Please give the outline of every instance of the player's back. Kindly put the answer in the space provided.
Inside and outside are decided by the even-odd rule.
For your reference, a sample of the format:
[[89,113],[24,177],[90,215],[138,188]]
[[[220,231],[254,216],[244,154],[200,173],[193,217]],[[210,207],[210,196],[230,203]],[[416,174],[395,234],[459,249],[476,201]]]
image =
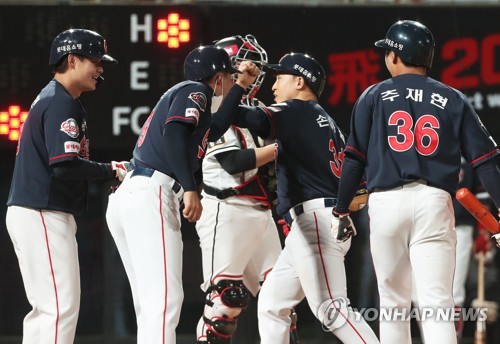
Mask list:
[[338,189],[338,182],[345,143],[344,137],[333,120],[316,101],[293,100],[285,102],[285,106],[277,103],[276,108],[281,107],[282,111],[273,114],[276,122],[276,136],[278,143],[277,169],[278,181],[278,213],[281,214],[285,212],[292,206],[310,199],[329,197],[336,198]]
[[194,134],[188,140],[189,159],[194,170],[199,169],[200,158],[198,155],[198,148],[210,124],[210,100],[208,100],[212,92],[210,87],[204,83],[189,81],[184,81],[174,86],[163,94],[143,126],[133,153],[134,157],[134,163],[139,167],[149,167],[169,175],[173,174],[168,159],[168,155],[165,148],[164,129],[166,124],[171,121],[184,123],[193,127]]
[[355,106],[351,128],[352,139],[348,142],[349,150],[357,150],[366,156],[368,189],[388,189],[419,179],[424,179],[431,185],[442,188],[453,194],[458,180],[461,147],[466,149],[465,153],[471,161],[483,150],[485,154],[490,149],[484,140],[484,134],[476,139],[475,135],[484,130],[470,105],[462,93],[433,79],[423,75],[405,74],[384,81],[368,89],[360,98]]

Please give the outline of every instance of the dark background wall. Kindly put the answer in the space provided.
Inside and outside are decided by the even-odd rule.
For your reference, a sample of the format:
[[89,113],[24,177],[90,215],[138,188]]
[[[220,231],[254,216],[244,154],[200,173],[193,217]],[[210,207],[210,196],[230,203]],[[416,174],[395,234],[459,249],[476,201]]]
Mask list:
[[[496,140],[500,138],[499,108],[500,104],[500,7],[346,7],[205,6],[0,6],[0,112],[14,104],[26,111],[40,90],[52,77],[47,65],[51,41],[56,34],[70,27],[95,29],[107,39],[110,54],[119,60],[119,64],[105,69],[105,84],[95,92],[83,95],[81,99],[88,113],[91,159],[100,161],[129,159],[140,127],[160,96],[183,77],[182,64],[187,53],[195,47],[234,34],[254,34],[268,53],[270,62],[277,62],[281,56],[290,51],[308,52],[322,63],[328,75],[328,81],[321,102],[345,131],[349,132],[350,113],[355,100],[367,86],[389,77],[384,65],[383,51],[373,48],[373,41],[383,38],[388,27],[398,19],[420,20],[432,30],[437,43],[433,68],[429,75],[463,91],[469,97],[484,123]],[[109,184],[91,184],[89,211],[78,219],[82,283],[82,305],[78,333],[82,335],[94,335],[107,344],[119,334],[133,335],[135,328],[129,288],[116,250],[107,230],[104,218]],[[22,331],[22,319],[28,310],[16,257],[5,228],[5,207],[14,160],[15,144],[0,134],[0,342],[2,336],[19,336]],[[354,306],[367,307],[376,305],[376,291],[371,274],[371,261],[367,253],[366,212],[362,212],[357,220],[361,229],[346,259],[349,293]],[[185,243],[184,276],[186,297],[178,333],[192,333],[202,307],[203,296],[199,288],[201,281],[201,261],[196,233],[193,227],[186,224],[182,227]],[[157,29],[156,22],[172,11],[191,21],[191,41],[177,49],[171,49],[156,41]],[[300,316],[304,332],[321,333],[307,307],[303,307]],[[259,96],[266,103],[271,103],[273,78],[268,75]],[[255,331],[248,322],[249,332]]]

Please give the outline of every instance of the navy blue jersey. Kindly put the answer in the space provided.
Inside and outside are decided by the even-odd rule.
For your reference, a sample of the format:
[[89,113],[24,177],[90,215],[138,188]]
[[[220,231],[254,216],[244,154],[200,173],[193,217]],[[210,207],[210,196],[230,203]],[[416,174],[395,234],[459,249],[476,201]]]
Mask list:
[[86,209],[87,187],[87,182],[83,180],[74,180],[68,181],[56,179],[52,176],[50,166],[59,162],[70,160],[89,159],[89,140],[87,134],[86,117],[85,112],[79,100],[73,98],[57,80],[51,80],[46,87],[42,90],[33,103],[22,129],[18,145],[12,182],[7,205],[14,205],[37,209],[45,209],[63,211],[78,215]]
[[472,107],[463,94],[457,90],[424,75],[405,74],[384,81],[370,87],[361,95],[354,107],[351,122],[351,133],[347,143],[346,154],[351,155],[366,164],[366,175],[368,191],[393,188],[418,179],[424,179],[431,185],[442,189],[454,194],[457,188],[461,155],[474,167],[499,154],[499,150]]
[[316,101],[288,100],[288,101],[266,107],[244,107],[237,120],[237,125],[257,130],[262,135],[275,139],[278,144],[278,152],[276,161],[277,171],[277,192],[278,202],[276,211],[280,215],[285,214],[291,207],[308,200],[327,197],[337,197],[338,189],[338,183],[340,176],[345,144],[344,136],[334,121]]
[[165,141],[163,135],[166,124],[173,121],[181,122],[192,126],[193,132],[189,139],[188,148],[189,160],[193,173],[199,170],[201,161],[204,155],[207,143],[206,138],[211,121],[211,114],[210,109],[213,90],[205,83],[191,81],[184,81],[172,87],[161,97],[143,126],[133,153],[134,164],[140,167],[148,167],[157,170],[178,180],[172,171],[172,162],[169,162],[169,157],[165,150]]

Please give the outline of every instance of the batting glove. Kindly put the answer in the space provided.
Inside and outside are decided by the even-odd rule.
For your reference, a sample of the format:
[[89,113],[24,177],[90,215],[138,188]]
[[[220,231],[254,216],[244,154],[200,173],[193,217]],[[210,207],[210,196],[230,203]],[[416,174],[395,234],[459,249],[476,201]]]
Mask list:
[[499,249],[500,247],[500,233],[496,233],[498,234],[495,234],[491,237],[496,241],[496,245]]
[[[357,235],[356,229],[350,217],[349,218],[349,213],[338,213],[334,208],[333,213],[334,217],[338,219],[338,226],[336,238],[337,242],[340,243],[347,241],[350,238]],[[333,220],[332,223],[332,230],[337,225],[337,221]]]
[[277,221],[278,225],[280,225],[282,227],[282,231],[286,238],[290,232],[290,228],[286,221],[283,219],[281,219]]
[[124,178],[128,171],[129,165],[130,167],[130,162],[128,161],[123,161],[119,162],[113,161],[111,163],[111,167],[114,172],[116,177],[119,181],[123,181]]

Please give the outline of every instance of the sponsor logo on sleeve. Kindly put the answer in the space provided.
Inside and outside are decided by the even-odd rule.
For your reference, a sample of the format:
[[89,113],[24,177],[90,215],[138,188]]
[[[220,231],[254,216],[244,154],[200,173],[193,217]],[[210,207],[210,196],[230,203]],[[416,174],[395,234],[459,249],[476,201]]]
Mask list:
[[80,132],[78,124],[75,119],[71,118],[70,118],[65,121],[61,123],[60,131],[62,131],[72,138],[76,138],[79,136],[79,132]]
[[194,102],[199,109],[203,112],[205,112],[207,104],[207,100],[205,94],[204,94],[201,92],[195,92],[189,94],[188,98]]
[[185,112],[185,117],[193,117],[197,120],[195,121],[198,122],[200,115],[198,109],[194,108],[187,108]]
[[80,149],[80,143],[72,141],[68,141],[64,142],[64,149],[65,153],[79,153]]

